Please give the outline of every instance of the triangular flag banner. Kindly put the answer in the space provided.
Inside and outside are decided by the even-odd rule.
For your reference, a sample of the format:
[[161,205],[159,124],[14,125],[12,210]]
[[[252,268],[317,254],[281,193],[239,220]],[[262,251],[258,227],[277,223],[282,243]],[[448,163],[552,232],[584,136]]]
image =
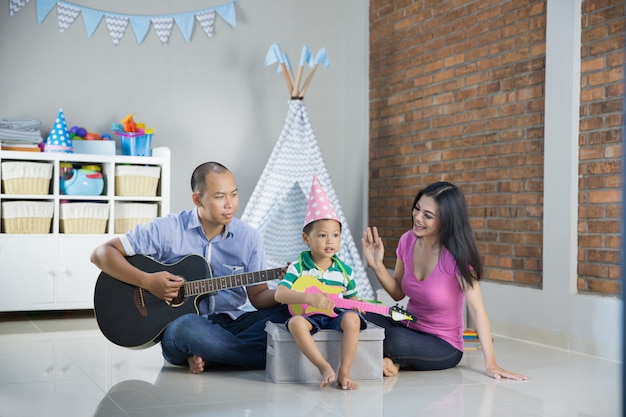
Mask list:
[[12,16],[16,13],[20,11],[29,1],[30,0],[10,0],[9,3],[9,15]]
[[129,19],[136,38],[138,44],[141,44],[145,38],[147,34],[151,24],[151,18],[144,16],[131,16]]
[[215,10],[220,17],[233,27],[237,26],[236,25],[236,14],[234,5],[234,1],[230,3],[215,7]]
[[302,243],[301,234],[313,177],[317,175],[319,181],[342,224],[341,247],[338,253],[339,258],[352,267],[360,298],[374,299],[373,291],[343,212],[341,208],[309,119],[303,100],[290,100],[286,122],[261,176],[242,214],[241,219],[257,229],[264,239],[269,267],[279,267],[298,258],[299,253],[306,248]]
[[69,135],[64,115],[62,108],[59,112],[55,122],[45,143],[45,147],[44,148],[45,152],[58,152],[73,153],[72,140]]
[[200,25],[208,37],[212,37],[214,34],[215,17],[216,15],[215,11],[207,11],[209,12],[200,13],[195,16]]
[[36,7],[37,5],[37,20],[40,25],[57,3],[57,0],[37,0]]
[[58,3],[57,6],[58,23],[59,31],[62,33],[66,29],[73,23],[80,13],[80,9],[65,3]]
[[126,28],[128,24],[128,19],[124,17],[112,16],[106,15],[105,20],[110,36],[114,45],[119,45],[121,39],[125,32]]
[[174,21],[172,17],[157,17],[151,19],[152,24],[154,29],[158,36],[161,42],[164,46],[167,45],[172,31]]
[[88,37],[91,37],[99,25],[104,15],[101,11],[90,9],[82,9],[82,15],[84,23],[87,33]]
[[[84,22],[88,37],[93,35],[103,17],[105,18],[111,39],[115,45],[119,45],[120,41],[124,34],[129,21],[130,21],[138,43],[141,44],[145,38],[151,24],[154,28],[157,35],[164,46],[168,45],[174,24],[177,25],[186,43],[191,40],[194,24],[196,19],[208,37],[213,37],[216,17],[217,14],[232,27],[236,27],[236,12],[234,4],[239,0],[233,0],[225,4],[206,9],[168,15],[142,15],[113,13],[90,8],[59,0],[36,0],[37,20],[39,24],[43,22],[56,4],[57,8],[59,32],[63,32],[73,24],[82,12]],[[9,0],[9,12],[12,16],[23,8],[30,0]]]
[[174,20],[186,42],[189,42],[191,37],[192,32],[194,23],[194,16],[191,12],[186,14],[178,15],[174,16]]

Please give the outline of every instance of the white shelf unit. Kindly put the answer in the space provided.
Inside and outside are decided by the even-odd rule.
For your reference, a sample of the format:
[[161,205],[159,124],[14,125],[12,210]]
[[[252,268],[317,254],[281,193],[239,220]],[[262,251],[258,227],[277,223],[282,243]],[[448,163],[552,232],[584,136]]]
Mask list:
[[[0,150],[0,161],[46,162],[54,165],[48,194],[37,195],[27,194],[5,194],[3,187],[0,196],[0,202],[11,201],[52,201],[54,207],[49,234],[23,234],[5,233],[4,228],[0,229],[0,280],[4,289],[0,293],[0,312],[15,311],[82,309],[93,309],[93,292],[95,283],[100,271],[90,261],[90,255],[95,247],[115,236],[115,202],[138,202],[157,203],[159,217],[170,213],[170,148],[154,148],[150,157],[111,155],[23,152]],[[80,234],[60,233],[60,204],[66,202],[104,202],[109,204],[109,216],[104,234]],[[115,196],[115,169],[116,165],[147,165],[160,167],[160,175],[156,196]],[[63,195],[60,191],[60,164],[65,162],[77,165],[100,165],[104,179],[104,190],[100,196]]]

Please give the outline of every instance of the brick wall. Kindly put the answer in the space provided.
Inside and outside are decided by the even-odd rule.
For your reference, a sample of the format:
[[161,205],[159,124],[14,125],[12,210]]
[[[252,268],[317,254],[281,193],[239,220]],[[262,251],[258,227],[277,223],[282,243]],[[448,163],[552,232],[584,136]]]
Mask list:
[[578,289],[582,292],[620,294],[622,231],[622,166],[623,148],[622,127],[624,120],[624,59],[625,13],[623,1],[599,0],[583,0],[582,19],[581,78],[579,191],[579,208],[578,231],[579,235],[578,270]]
[[[370,144],[369,225],[378,225],[387,249],[386,266],[393,268],[395,246],[400,235],[410,227],[410,206],[417,190],[435,181],[444,180],[457,184],[465,193],[472,222],[486,269],[486,278],[538,288],[542,286],[543,147],[546,2],[542,1],[453,0],[395,1],[371,0],[370,5]],[[587,128],[584,132],[597,149],[588,152],[588,170],[603,173],[602,187],[581,187],[581,198],[593,199],[586,220],[595,220],[583,256],[590,260],[589,278],[599,269],[607,276],[618,274],[618,269],[598,268],[598,258],[610,253],[618,264],[620,202],[615,193],[619,190],[621,143],[618,130],[622,121],[616,113],[617,103],[607,107],[596,91],[589,103],[602,118],[602,125]],[[622,81],[613,79],[603,92],[618,102]],[[594,71],[597,77],[616,77],[607,69]],[[618,67],[619,61],[614,52],[604,60]],[[613,293],[614,288],[596,286],[591,291]],[[612,152],[615,159],[601,168],[607,154]],[[609,118],[613,124],[613,134],[607,134]],[[607,212],[612,212],[613,221],[603,219]],[[604,146],[612,137],[611,147]],[[620,30],[613,24],[613,33]]]

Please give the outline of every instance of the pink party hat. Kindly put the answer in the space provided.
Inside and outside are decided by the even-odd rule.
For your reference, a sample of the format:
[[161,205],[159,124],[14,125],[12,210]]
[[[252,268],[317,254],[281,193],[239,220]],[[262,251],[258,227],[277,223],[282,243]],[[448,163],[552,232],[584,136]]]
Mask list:
[[319,181],[318,177],[314,175],[309,197],[307,211],[305,216],[304,227],[314,221],[325,219],[331,219],[340,222],[340,221],[327,196]]
[[72,139],[70,138],[64,115],[62,108],[59,112],[55,122],[46,141],[44,150],[47,152],[58,152],[73,153]]

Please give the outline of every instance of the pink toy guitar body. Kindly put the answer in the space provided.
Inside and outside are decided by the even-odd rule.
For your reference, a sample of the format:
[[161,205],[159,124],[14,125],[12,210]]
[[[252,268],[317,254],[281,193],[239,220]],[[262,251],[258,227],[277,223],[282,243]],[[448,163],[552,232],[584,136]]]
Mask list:
[[[389,316],[394,320],[398,321],[405,320],[415,322],[416,318],[413,314],[398,306],[389,307],[382,304],[379,304],[342,298],[338,295],[347,290],[343,287],[337,286],[330,286],[322,283],[314,277],[310,276],[301,276],[296,281],[291,289],[301,292],[310,293],[326,293],[330,299],[334,302],[336,308],[352,309],[357,308],[363,311],[376,313]],[[303,315],[307,316],[317,314],[323,314],[330,317],[336,317],[338,314],[332,309],[329,310],[316,308],[307,304],[291,304],[287,307],[292,315]]]

